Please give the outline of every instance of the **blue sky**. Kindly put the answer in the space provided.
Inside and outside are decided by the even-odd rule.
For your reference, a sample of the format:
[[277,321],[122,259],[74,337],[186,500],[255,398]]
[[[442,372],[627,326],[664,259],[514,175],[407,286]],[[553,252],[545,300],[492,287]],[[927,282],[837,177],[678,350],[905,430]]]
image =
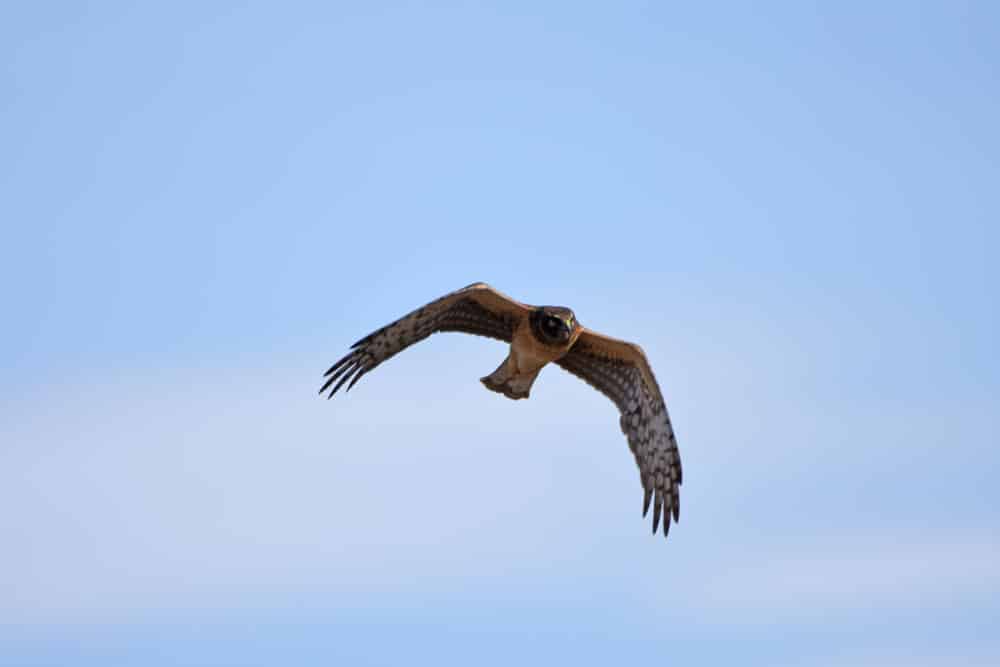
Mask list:
[[[6,309],[0,390],[0,662],[15,665],[604,664],[652,658],[716,665],[992,665],[1000,661],[1000,554],[998,298],[1000,104],[997,8],[991,3],[787,3],[669,3],[238,4],[23,3],[0,10],[2,294]],[[668,399],[685,466],[681,521],[666,543],[641,519],[638,477],[611,403],[559,369],[544,370],[528,401],[508,402],[477,384],[506,354],[497,342],[449,334],[410,349],[331,402],[315,397],[322,371],[360,336],[444,292],[481,279],[526,302],[570,305],[585,325],[643,344]]]

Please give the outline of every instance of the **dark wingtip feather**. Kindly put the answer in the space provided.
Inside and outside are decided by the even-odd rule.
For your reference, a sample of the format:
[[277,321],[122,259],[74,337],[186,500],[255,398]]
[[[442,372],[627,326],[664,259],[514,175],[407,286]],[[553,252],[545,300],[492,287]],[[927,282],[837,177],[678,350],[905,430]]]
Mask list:
[[658,490],[653,501],[653,510],[652,531],[654,535],[658,531],[662,508],[662,498],[661,500]]
[[357,355],[352,353],[348,360],[350,362],[343,365],[334,372],[330,377],[330,379],[335,380],[338,378],[343,376],[353,366],[358,363],[358,359]]
[[343,372],[338,382],[331,392],[335,393],[349,380],[357,373],[363,369],[365,364],[359,359],[356,360],[350,365],[346,367],[346,372]]
[[675,522],[679,522],[679,494],[675,493],[673,499],[672,513]]
[[331,398],[338,390],[344,379],[350,375],[349,371],[357,367],[359,360],[354,357],[349,355],[351,363],[345,364],[339,368],[331,375],[327,379],[320,389],[321,394],[329,389],[334,382],[340,381],[329,394],[328,398]]
[[359,379],[367,373],[369,369],[363,367],[360,372],[356,374],[347,386],[345,390],[345,393],[349,391]]
[[670,519],[670,515],[669,513],[664,517],[663,524],[663,531],[664,539],[668,537],[671,522]]
[[323,384],[318,393],[321,395],[325,392],[335,379],[336,378],[330,378]]
[[644,489],[644,495],[642,516],[644,519],[647,515],[652,495],[652,489],[646,488],[648,489]]
[[353,353],[349,353],[340,359],[335,363],[324,373],[324,377],[331,375],[333,373],[340,367],[352,358]]

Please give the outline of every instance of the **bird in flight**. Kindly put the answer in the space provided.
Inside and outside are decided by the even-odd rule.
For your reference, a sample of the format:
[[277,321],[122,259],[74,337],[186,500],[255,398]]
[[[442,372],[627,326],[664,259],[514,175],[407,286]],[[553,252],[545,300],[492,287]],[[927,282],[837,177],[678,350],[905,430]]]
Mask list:
[[653,507],[652,530],[655,535],[663,515],[662,532],[666,538],[672,521],[679,520],[679,489],[683,477],[676,440],[662,394],[642,349],[638,345],[618,340],[587,329],[579,323],[571,309],[553,306],[532,306],[518,302],[483,283],[475,283],[437,299],[366,336],[353,345],[350,352],[330,367],[319,393],[333,395],[347,382],[347,391],[364,375],[397,353],[437,332],[455,331],[494,338],[510,343],[509,354],[494,372],[480,379],[486,388],[512,399],[527,399],[532,385],[541,369],[551,361],[580,378],[608,397],[620,411],[620,426],[638,465],[643,492],[643,516]]

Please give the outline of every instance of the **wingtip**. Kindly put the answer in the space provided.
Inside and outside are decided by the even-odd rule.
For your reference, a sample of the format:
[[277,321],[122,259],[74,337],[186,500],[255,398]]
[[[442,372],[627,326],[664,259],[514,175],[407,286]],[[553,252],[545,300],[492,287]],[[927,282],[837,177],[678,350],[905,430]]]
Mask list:
[[322,376],[327,377],[333,374],[339,369],[341,368],[352,359],[354,353],[348,353],[342,357],[329,368]]
[[367,373],[368,369],[362,368],[351,380],[345,389],[345,393],[350,391],[350,390],[355,384],[363,376]]

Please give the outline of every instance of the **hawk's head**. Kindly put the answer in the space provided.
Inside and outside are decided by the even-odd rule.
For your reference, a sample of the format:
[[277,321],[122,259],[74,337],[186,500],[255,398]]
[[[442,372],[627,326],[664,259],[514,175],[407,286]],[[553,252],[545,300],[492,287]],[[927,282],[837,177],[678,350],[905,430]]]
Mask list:
[[550,306],[542,306],[537,308],[531,313],[530,320],[531,328],[535,338],[544,344],[559,346],[565,345],[571,341],[575,332],[579,329],[579,325],[572,310],[564,307]]

